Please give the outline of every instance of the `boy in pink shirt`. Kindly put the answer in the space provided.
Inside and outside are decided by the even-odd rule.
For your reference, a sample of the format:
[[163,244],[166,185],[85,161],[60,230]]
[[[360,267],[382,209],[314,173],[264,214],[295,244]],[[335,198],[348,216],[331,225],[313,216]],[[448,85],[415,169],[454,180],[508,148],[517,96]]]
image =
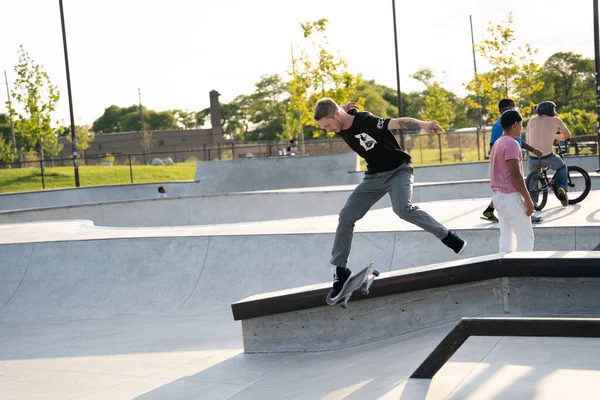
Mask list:
[[493,202],[497,208],[500,229],[499,252],[502,253],[514,251],[532,251],[534,242],[533,230],[530,216],[534,210],[534,206],[524,181],[521,148],[514,138],[519,137],[521,133],[523,120],[518,111],[512,110],[502,113],[500,123],[504,131],[503,135],[495,142],[490,155],[490,183],[493,194]]

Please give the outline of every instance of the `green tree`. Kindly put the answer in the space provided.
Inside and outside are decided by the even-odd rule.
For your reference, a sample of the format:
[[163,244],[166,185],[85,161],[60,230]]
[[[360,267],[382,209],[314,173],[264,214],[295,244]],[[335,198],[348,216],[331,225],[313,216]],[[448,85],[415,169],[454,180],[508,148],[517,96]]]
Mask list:
[[397,107],[397,97],[395,89],[382,85],[378,84],[373,80],[363,80],[357,87],[355,94],[349,99],[363,105],[364,109],[378,116],[386,118],[398,116]]
[[19,51],[19,60],[14,69],[17,75],[11,95],[14,101],[8,104],[9,116],[14,122],[14,129],[19,138],[18,145],[25,151],[38,151],[43,159],[45,151],[50,156],[54,156],[59,153],[62,147],[58,143],[56,130],[52,126],[52,115],[60,98],[60,94],[57,87],[52,84],[48,75],[43,69],[41,65],[35,63],[21,45]]
[[228,104],[229,112],[228,110],[229,117],[224,129],[225,133],[230,135],[233,140],[237,140],[241,139],[246,142],[246,137],[251,121],[251,109],[253,101],[252,96],[246,95],[238,95],[232,102]]
[[[231,103],[220,103],[220,120],[223,131],[225,135],[230,135],[235,137],[243,134],[247,122],[246,105],[247,104],[246,95],[239,95]],[[197,126],[203,126],[210,118],[210,108],[206,108],[196,113],[196,122]]]
[[[494,26],[490,21],[487,31],[487,36],[479,43],[474,46],[490,65],[491,69],[487,72],[480,74],[465,86],[468,90],[486,100],[487,105],[483,114],[487,116],[487,120],[494,120],[500,115],[497,106],[500,99],[507,97],[513,99],[521,109],[526,108],[532,105],[531,96],[542,89],[544,84],[541,78],[542,67],[533,61],[533,56],[538,52],[528,44],[524,46],[516,46],[514,32],[512,28],[513,16],[510,12],[507,20]],[[471,106],[476,109],[477,104],[473,102]]]
[[1,137],[8,140],[12,138],[11,133],[10,120],[8,115],[4,113],[0,113],[0,137]]
[[419,114],[420,118],[428,121],[433,120],[438,121],[444,130],[448,130],[453,124],[456,115],[454,111],[453,97],[456,98],[452,93],[442,87],[440,83],[436,81],[433,72],[427,68],[421,68],[414,73],[411,77],[416,80],[424,84],[427,87],[423,93],[424,99],[424,103]]
[[559,114],[559,116],[573,135],[596,135],[596,124],[597,118],[596,113],[578,109],[574,109],[569,112]]
[[542,74],[542,79],[544,82],[544,88],[539,92],[534,94],[532,100],[535,104],[545,100],[553,100],[557,105],[558,109],[562,112],[578,109],[590,111],[595,111],[595,75],[594,60],[585,58],[581,55],[574,52],[558,52],[549,57],[544,64],[544,70]]
[[[90,125],[76,125],[75,129],[76,133],[76,147],[78,152],[83,159],[86,150],[88,149],[95,138],[94,132],[90,131]],[[73,143],[72,142],[71,128],[67,128],[65,131],[65,138],[69,143]]]
[[12,136],[11,131],[10,120],[8,115],[0,112],[0,161],[4,163],[9,164],[13,162],[16,158],[16,153],[12,141]]
[[4,137],[0,137],[0,161],[10,166],[12,162],[16,159],[16,156],[12,142],[10,140],[6,140]]
[[101,117],[95,120],[92,125],[92,131],[96,133],[104,133],[121,132],[122,128],[120,125],[120,120],[121,108],[115,105],[111,105],[105,109]]
[[344,59],[329,52],[326,32],[328,20],[324,18],[316,21],[301,24],[304,38],[313,40],[311,48],[316,50],[311,54],[307,49],[303,49],[298,59],[294,60],[290,73],[291,77],[290,88],[290,101],[285,126],[286,136],[296,136],[304,129],[305,134],[311,134],[314,138],[323,133],[313,119],[313,111],[315,103],[321,98],[330,97],[340,104],[344,103],[349,100],[362,80],[361,74],[356,76],[347,71],[348,64]]
[[190,111],[186,110],[182,110],[176,109],[177,110],[172,110],[172,112],[178,125],[183,127],[185,129],[193,129],[196,127],[196,123],[195,112]]
[[[224,133],[230,135],[235,140],[241,140],[245,142],[249,140],[273,140],[283,135],[283,127],[286,117],[288,98],[288,86],[279,75],[264,75],[255,85],[255,92],[249,95],[239,95],[229,103],[220,104],[221,123]],[[196,125],[201,126],[207,122],[210,116],[210,107],[196,113]]]
[[254,140],[273,140],[284,135],[284,126],[286,119],[286,113],[289,102],[289,85],[284,81],[280,75],[265,75],[255,84],[256,88],[255,92],[251,95],[251,104],[249,108],[250,117],[252,128],[248,134],[247,139]]
[[[106,108],[102,116],[95,120],[91,128],[94,133],[109,133],[139,131],[142,130],[141,125],[140,110],[138,105],[133,105],[123,108],[112,104],[110,107]],[[144,120],[147,130],[161,130],[178,129],[177,120],[174,110],[160,111],[149,110],[145,107],[142,107],[144,115]]]
[[[147,125],[147,129],[152,131],[163,130],[169,130],[178,129],[177,120],[175,114],[172,110],[161,111],[147,110],[144,107],[144,121]],[[138,119],[139,117],[139,106],[138,108]],[[139,121],[138,124],[139,127]]]

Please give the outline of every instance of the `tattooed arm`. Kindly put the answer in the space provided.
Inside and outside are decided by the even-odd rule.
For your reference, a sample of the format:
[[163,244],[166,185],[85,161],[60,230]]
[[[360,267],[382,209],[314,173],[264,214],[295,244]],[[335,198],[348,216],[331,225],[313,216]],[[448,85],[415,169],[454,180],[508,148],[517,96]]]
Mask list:
[[414,118],[406,117],[398,118],[391,119],[388,125],[388,129],[392,130],[397,129],[423,129],[429,133],[434,133],[443,131],[440,126],[436,121],[432,121],[428,122],[419,120]]

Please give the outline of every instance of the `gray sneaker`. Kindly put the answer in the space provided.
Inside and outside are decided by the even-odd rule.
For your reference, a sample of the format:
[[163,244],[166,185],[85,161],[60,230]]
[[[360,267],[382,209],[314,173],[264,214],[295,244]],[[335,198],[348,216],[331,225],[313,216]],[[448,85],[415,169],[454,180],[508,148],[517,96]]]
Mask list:
[[561,202],[562,206],[567,206],[568,204],[568,197],[567,192],[563,187],[559,187],[557,190],[557,196],[558,198]]

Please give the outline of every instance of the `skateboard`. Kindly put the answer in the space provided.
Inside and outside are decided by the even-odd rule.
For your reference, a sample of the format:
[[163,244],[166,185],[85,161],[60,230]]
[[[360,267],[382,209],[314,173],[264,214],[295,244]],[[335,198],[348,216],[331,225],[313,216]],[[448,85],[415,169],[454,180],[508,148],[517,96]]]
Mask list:
[[369,289],[374,280],[379,276],[379,271],[374,269],[374,261],[371,261],[368,267],[367,267],[355,275],[349,278],[343,290],[338,294],[336,302],[331,297],[331,290],[328,294],[326,300],[327,304],[334,305],[343,300],[340,305],[343,309],[347,308],[347,304],[352,295],[356,290],[360,290],[362,295],[367,296],[369,293]]

